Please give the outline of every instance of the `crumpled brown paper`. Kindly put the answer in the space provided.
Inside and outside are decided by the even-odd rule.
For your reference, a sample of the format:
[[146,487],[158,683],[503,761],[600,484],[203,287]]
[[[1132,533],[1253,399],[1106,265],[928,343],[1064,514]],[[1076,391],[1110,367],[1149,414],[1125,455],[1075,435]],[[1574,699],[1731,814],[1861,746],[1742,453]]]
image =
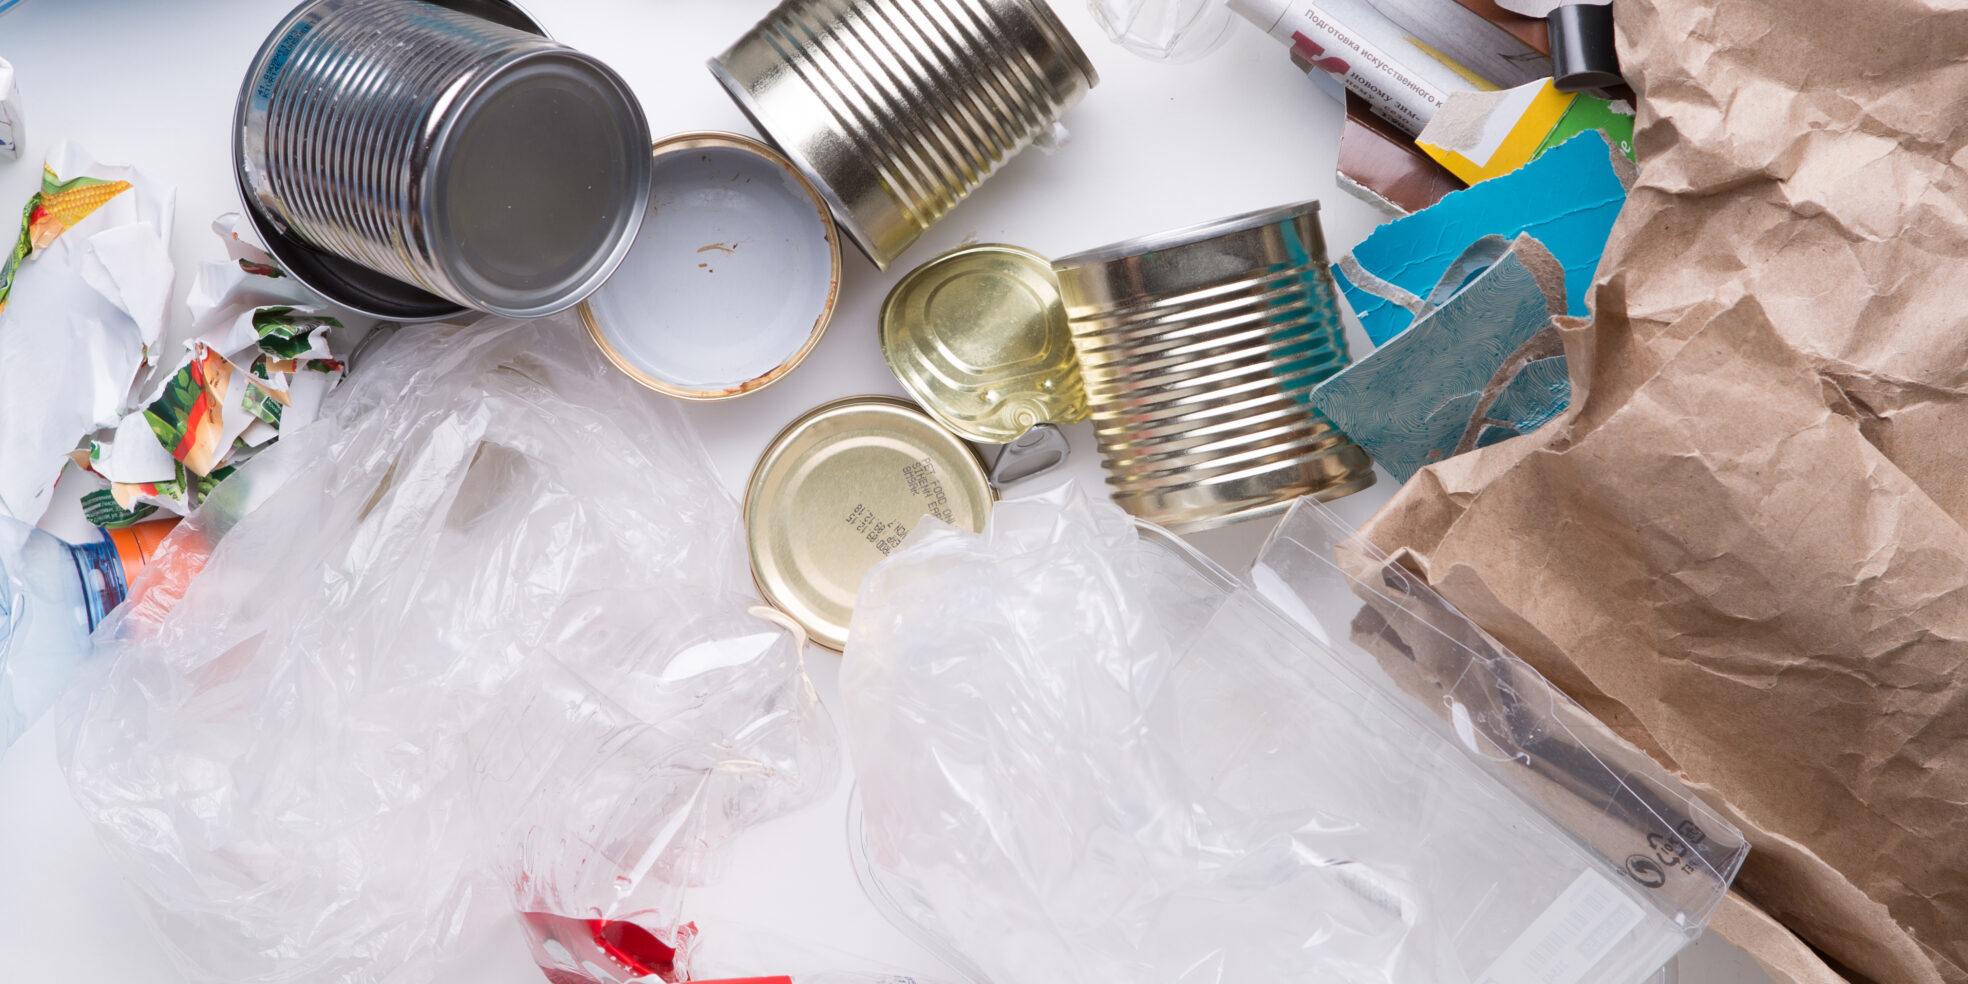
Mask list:
[[1850,978],[1888,984],[1968,983],[1968,517],[1968,302],[1968,128],[1956,125],[1968,100],[1968,10],[1937,0],[1738,2],[1616,0],[1622,66],[1639,94],[1639,179],[1600,267],[1592,321],[1565,328],[1575,405],[1541,432],[1431,466],[1406,486],[1366,531],[1496,636],[1622,733],[1728,809],[1756,845],[1737,885],[1782,928],[1734,912],[1735,931],[1765,941],[1774,956],[1788,927]]

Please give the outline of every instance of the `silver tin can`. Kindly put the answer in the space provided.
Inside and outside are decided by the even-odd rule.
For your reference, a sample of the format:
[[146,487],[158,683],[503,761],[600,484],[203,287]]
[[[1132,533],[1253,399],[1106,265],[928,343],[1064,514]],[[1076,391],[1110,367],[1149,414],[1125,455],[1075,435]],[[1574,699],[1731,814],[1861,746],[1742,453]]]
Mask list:
[[843,231],[883,270],[1008,159],[1036,140],[1049,137],[1061,116],[1099,81],[1091,62],[1043,0],[785,0],[709,67],[753,123],[823,191]]
[[1335,498],[1372,485],[1372,460],[1309,404],[1312,388],[1348,364],[1348,354],[1315,201],[1226,219],[1054,260],[1077,350],[1113,498],[1133,515],[1179,531],[1196,531],[1284,508],[1301,495]]
[[514,317],[542,316],[572,306],[601,284],[625,254],[644,215],[649,193],[649,130],[638,103],[621,78],[595,59],[527,31],[423,0],[309,0],[287,16],[264,43],[242,88],[237,118],[236,166],[249,209],[280,235],[457,304]]

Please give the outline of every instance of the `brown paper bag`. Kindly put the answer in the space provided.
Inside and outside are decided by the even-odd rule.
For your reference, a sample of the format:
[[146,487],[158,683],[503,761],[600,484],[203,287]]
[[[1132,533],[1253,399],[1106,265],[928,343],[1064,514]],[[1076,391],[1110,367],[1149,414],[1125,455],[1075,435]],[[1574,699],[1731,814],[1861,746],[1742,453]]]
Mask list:
[[[1968,126],[1956,125],[1968,100],[1968,10],[1938,1],[1616,0],[1623,66],[1639,94],[1639,178],[1601,266],[1592,321],[1564,328],[1575,392],[1572,410],[1537,433],[1432,466],[1411,481],[1367,529],[1464,611],[1606,721],[1725,808],[1756,845],[1737,884],[1769,914],[1856,979],[1888,984],[1968,983],[1968,529],[1968,441],[1968,172]],[[1776,948],[1770,929],[1740,913],[1735,930]]]

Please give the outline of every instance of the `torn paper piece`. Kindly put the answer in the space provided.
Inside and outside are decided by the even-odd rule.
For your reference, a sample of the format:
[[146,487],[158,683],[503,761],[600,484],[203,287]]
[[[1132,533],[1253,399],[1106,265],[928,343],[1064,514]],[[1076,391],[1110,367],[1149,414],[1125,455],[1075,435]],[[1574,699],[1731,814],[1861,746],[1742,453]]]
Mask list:
[[[26,203],[19,235],[0,270],[0,419],[10,422],[0,435],[0,509],[30,524],[41,516],[65,459],[96,428],[115,426],[129,407],[130,391],[147,359],[147,340],[154,342],[168,298],[172,274],[164,244],[171,224],[175,192],[131,168],[100,164],[72,145],[62,144],[47,159],[41,190]],[[123,305],[141,312],[142,324]]]
[[79,269],[84,281],[132,319],[138,328],[147,354],[156,345],[167,322],[174,274],[168,246],[149,223],[141,221],[105,230],[88,238]]
[[181,369],[167,380],[162,394],[144,409],[143,414],[161,443],[175,459],[200,476],[208,475],[216,465],[224,446],[221,441],[234,373],[232,366],[218,353],[200,345]]
[[1590,128],[1604,130],[1610,143],[1631,159],[1633,120],[1630,114],[1613,113],[1610,101],[1589,95],[1561,92],[1547,79],[1509,90],[1452,94],[1416,141],[1417,147],[1469,185],[1512,172],[1541,154]]
[[[0,160],[18,160],[25,140],[25,121],[14,69],[5,59],[0,59]],[[0,10],[8,4],[0,3]]]
[[121,422],[110,439],[92,442],[84,458],[77,461],[79,466],[94,472],[114,483],[139,484],[169,481],[177,476],[179,464],[158,441],[146,418],[140,414],[131,414]]
[[1417,138],[1416,145],[1469,185],[1510,172],[1531,160],[1544,135],[1554,127],[1574,97],[1556,91],[1549,78],[1507,90],[1452,94]]
[[1535,337],[1508,360],[1479,403],[1455,453],[1491,446],[1504,440],[1533,432],[1561,414],[1570,404],[1571,392],[1568,363],[1562,353],[1532,357],[1530,350],[1538,348],[1553,350],[1561,348],[1556,329],[1548,329]]
[[1564,310],[1564,273],[1556,258],[1535,240],[1523,235],[1510,244],[1492,235],[1470,246],[1429,297],[1417,304],[1423,312],[1409,328],[1315,389],[1311,402],[1398,480],[1406,483],[1420,468],[1458,453],[1488,426],[1493,441],[1508,435],[1502,431],[1527,432],[1555,417],[1566,405],[1537,401],[1533,383],[1513,393],[1506,369],[1513,359],[1551,326],[1553,317]]
[[203,264],[194,281],[190,303],[200,336],[192,340],[182,361],[142,400],[143,411],[131,414],[118,425],[114,439],[98,439],[77,462],[110,481],[110,488],[84,498],[92,521],[110,528],[128,525],[160,511],[186,515],[219,480],[277,438],[317,419],[326,394],[341,380],[346,366],[336,349],[351,351],[372,322],[358,322],[354,331],[264,258],[259,248],[238,235],[235,215],[215,221],[213,229],[227,242],[228,262]]
[[1465,185],[1419,148],[1411,138],[1374,113],[1365,101],[1350,93],[1345,95],[1346,117],[1339,148],[1335,179],[1337,186],[1396,218],[1428,207]]
[[1614,222],[1625,202],[1630,162],[1612,150],[1602,135],[1594,131],[1565,142],[1512,173],[1446,196],[1432,207],[1382,225],[1334,267],[1335,277],[1373,344],[1383,345],[1413,322],[1411,310],[1361,286],[1362,282],[1380,280],[1409,295],[1431,290],[1467,245],[1489,234],[1511,239],[1526,232],[1546,247],[1564,267],[1568,313],[1581,316],[1586,312],[1585,297]]

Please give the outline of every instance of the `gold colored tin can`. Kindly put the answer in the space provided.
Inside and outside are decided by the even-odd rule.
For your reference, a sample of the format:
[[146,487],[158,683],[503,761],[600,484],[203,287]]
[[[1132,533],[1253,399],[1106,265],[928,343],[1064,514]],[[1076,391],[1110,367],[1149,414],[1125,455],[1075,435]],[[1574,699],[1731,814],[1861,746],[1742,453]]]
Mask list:
[[1099,80],[1092,64],[1044,0],[785,0],[708,67],[741,109],[825,193],[843,231],[883,270],[926,230],[1020,150],[1037,141],[1051,139],[1057,120]]
[[897,547],[926,515],[974,533],[982,531],[994,499],[985,471],[968,445],[908,402],[870,395],[845,399],[817,407],[791,424],[769,444],[749,479],[744,505],[747,545],[755,581],[766,601],[801,625],[815,643],[837,652],[844,649],[856,595],[864,574]]
[[1283,509],[1302,494],[1335,499],[1373,484],[1372,460],[1311,406],[1312,388],[1347,365],[1348,355],[1315,201],[1230,218],[1054,260],[1113,498],[1133,515],[1185,533]]
[[890,369],[931,416],[970,441],[1008,445],[1039,423],[1067,424],[1087,418],[1086,396],[1058,284],[1047,259],[1020,247],[998,244],[962,247],[932,260],[908,274],[888,295],[880,315],[881,345]]

